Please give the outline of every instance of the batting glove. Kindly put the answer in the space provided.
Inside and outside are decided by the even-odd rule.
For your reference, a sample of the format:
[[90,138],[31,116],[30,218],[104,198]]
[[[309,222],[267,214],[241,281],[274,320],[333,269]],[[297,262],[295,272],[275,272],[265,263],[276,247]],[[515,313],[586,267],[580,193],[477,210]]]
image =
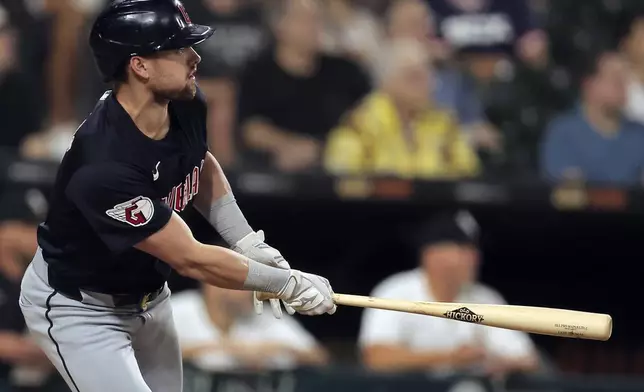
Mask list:
[[[256,232],[252,232],[235,244],[233,250],[251,259],[263,264],[283,269],[290,269],[290,265],[281,254],[279,251],[264,242],[265,238],[263,230]],[[279,299],[269,299],[273,314],[278,319],[282,317],[282,312]],[[263,312],[263,306],[264,302],[258,297],[260,293],[253,292],[253,301],[256,314],[261,315]],[[294,314],[295,310],[284,302],[284,307],[289,314]]]
[[334,293],[328,280],[320,276],[302,272],[297,270],[290,270],[290,276],[286,284],[277,296],[299,313],[305,315],[320,315],[326,313],[333,315],[337,308],[333,300]]

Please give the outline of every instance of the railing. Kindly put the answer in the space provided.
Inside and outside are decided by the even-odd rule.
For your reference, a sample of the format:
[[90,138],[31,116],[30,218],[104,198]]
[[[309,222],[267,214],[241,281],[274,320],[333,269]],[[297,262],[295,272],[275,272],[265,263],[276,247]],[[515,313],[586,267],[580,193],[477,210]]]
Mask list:
[[574,377],[570,376],[552,377],[526,377],[516,376],[503,380],[493,380],[482,377],[458,375],[446,377],[439,377],[422,374],[388,375],[376,374],[353,368],[336,368],[255,374],[207,374],[186,364],[184,392],[416,392],[593,392],[617,392],[644,391],[644,378],[640,379],[615,377]]
[[[241,373],[206,373],[186,363],[184,367],[184,392],[640,392],[644,391],[644,378],[605,376],[512,376],[503,380],[494,380],[483,377],[460,375],[442,377],[430,376],[426,374],[409,374],[391,375],[375,374],[350,366],[319,369],[304,369],[288,372]],[[30,389],[20,389],[20,391],[57,392],[70,392],[59,377],[53,377],[47,386]],[[12,389],[4,389],[0,380],[0,392],[16,392]]]
[[[389,178],[337,178],[317,173],[298,175],[290,175],[249,170],[241,171],[229,170],[227,174],[232,186],[238,194],[251,197],[295,198],[305,200],[329,201],[360,200],[387,202],[404,202],[413,207],[449,204],[465,204],[473,206],[519,206],[523,208],[542,208],[567,211],[644,212],[644,188],[629,189],[607,186],[597,186],[571,183],[557,186],[551,186],[535,179],[507,178],[502,181],[486,179],[474,179],[455,182],[447,181],[434,181],[428,182]],[[54,182],[57,164],[38,162],[16,161],[7,153],[0,156],[0,185],[15,187],[46,187]]]

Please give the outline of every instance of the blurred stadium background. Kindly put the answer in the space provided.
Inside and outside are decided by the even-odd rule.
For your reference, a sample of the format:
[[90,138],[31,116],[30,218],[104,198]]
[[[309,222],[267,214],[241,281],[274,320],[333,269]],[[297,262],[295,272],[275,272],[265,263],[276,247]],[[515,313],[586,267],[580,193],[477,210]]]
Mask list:
[[[508,333],[451,322],[342,308],[333,317],[294,317],[278,322],[244,312],[249,299],[202,287],[174,275],[175,315],[186,363],[185,391],[311,392],[316,391],[575,391],[644,391],[644,346],[641,302],[644,219],[644,0],[183,0],[193,21],[218,28],[214,38],[197,49],[202,57],[198,80],[211,106],[209,124],[212,151],[224,165],[243,210],[255,229],[262,229],[293,266],[329,277],[336,292],[451,301],[456,299],[576,309],[613,314],[616,326],[609,342],[581,341]],[[76,129],[108,86],[101,84],[87,45],[87,30],[106,0],[0,0],[0,391],[67,391],[27,334],[16,302],[21,275],[35,248],[35,227],[46,216],[48,195],[59,163]],[[220,240],[196,214],[188,218],[198,238],[218,244]]]

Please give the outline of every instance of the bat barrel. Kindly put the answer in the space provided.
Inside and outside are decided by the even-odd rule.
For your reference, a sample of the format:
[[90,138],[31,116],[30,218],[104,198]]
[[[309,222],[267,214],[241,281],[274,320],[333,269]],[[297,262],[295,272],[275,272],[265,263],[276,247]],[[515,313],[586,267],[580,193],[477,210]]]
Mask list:
[[609,339],[612,333],[612,320],[611,315],[550,308],[508,305],[471,304],[457,303],[419,302],[340,294],[335,294],[334,299],[335,303],[339,305],[370,308],[420,314],[495,327],[521,331],[529,333],[569,338],[605,341]]

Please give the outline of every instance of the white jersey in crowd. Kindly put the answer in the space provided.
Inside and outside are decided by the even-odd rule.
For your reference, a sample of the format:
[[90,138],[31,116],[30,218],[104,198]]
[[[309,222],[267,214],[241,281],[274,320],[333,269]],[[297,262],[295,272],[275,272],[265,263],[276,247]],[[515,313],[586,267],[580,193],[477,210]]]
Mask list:
[[[508,358],[520,358],[535,354],[534,344],[527,334],[521,332],[489,327],[463,322],[421,315],[373,309],[366,309],[363,313],[359,341],[361,348],[378,344],[404,346],[410,349],[421,351],[448,351],[469,344],[482,344],[490,355]],[[436,301],[431,295],[429,284],[422,269],[415,269],[392,275],[376,286],[371,295],[377,297],[418,301]],[[468,290],[460,295],[454,302],[467,303],[506,304],[503,298],[497,291],[477,282]],[[436,369],[446,371],[451,369]]]
[[[281,319],[276,319],[270,311],[265,311],[262,315],[250,314],[246,319],[236,321],[228,333],[227,338],[232,341],[248,344],[259,343],[274,343],[286,345],[298,350],[308,350],[318,346],[315,338],[307,331],[292,317],[285,313]],[[204,301],[199,291],[189,290],[172,295],[172,304],[174,321],[181,347],[193,347],[202,344],[211,344],[221,339],[221,334],[219,330],[211,321]],[[222,351],[216,350],[191,359],[191,363],[203,370],[210,371],[232,371],[240,368],[235,358]],[[293,356],[283,354],[264,358],[263,359],[268,368],[275,370],[285,370],[293,368],[297,365]]]

